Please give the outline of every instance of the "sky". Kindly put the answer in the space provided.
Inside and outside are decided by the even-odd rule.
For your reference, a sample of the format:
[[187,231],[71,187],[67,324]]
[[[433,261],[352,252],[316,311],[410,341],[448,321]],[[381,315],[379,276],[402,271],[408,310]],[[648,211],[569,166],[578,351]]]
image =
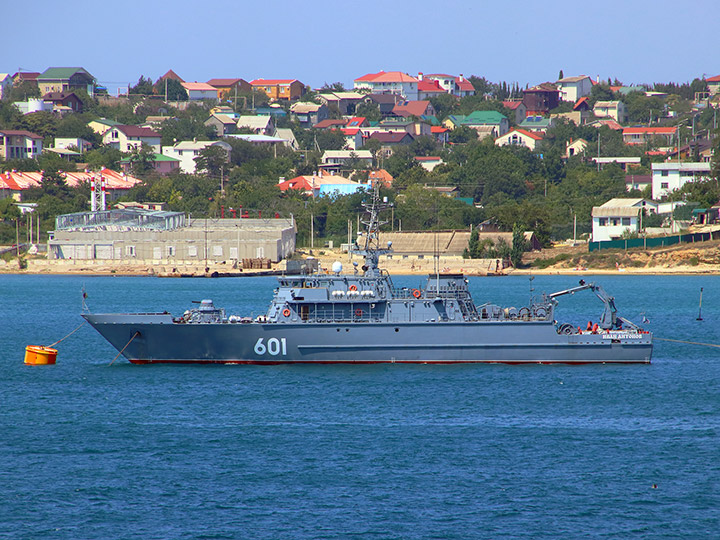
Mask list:
[[71,0],[62,4],[48,0],[35,0],[31,11],[23,2],[9,2],[3,6],[3,46],[0,52],[0,72],[43,71],[49,67],[83,67],[111,90],[135,84],[141,75],[156,80],[171,68],[186,81],[204,82],[212,78],[295,78],[314,88],[339,81],[350,89],[354,79],[371,72],[398,70],[416,76],[418,72],[481,76],[493,82],[518,83],[523,87],[556,80],[561,69],[564,76],[585,75],[600,79],[617,78],[625,84],[690,81],[697,77],[720,75],[720,56],[716,38],[720,23],[720,0],[602,0],[598,2],[451,0],[415,0],[407,3],[390,0],[302,0],[214,0],[207,2],[184,0],[125,0],[110,2]]

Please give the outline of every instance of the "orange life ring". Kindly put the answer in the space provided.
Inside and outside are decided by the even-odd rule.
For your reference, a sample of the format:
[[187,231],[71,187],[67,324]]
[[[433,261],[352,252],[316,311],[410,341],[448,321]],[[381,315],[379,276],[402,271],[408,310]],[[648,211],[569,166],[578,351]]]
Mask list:
[[363,315],[363,310],[359,308],[355,310],[355,313],[356,317],[362,317]]
[[357,290],[357,286],[353,284],[351,285],[350,285],[348,289],[351,291],[355,291]]
[[291,313],[290,309],[286,308],[282,312],[285,317],[289,317]]
[[412,294],[416,299],[420,298],[421,296],[421,291],[417,289],[413,289]]

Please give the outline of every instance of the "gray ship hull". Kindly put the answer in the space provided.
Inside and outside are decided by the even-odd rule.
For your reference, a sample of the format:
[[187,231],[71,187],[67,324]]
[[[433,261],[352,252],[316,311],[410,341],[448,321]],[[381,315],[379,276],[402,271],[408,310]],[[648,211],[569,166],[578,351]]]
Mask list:
[[506,363],[510,364],[541,363],[587,364],[592,363],[650,363],[652,348],[652,334],[623,332],[559,334],[552,322],[490,321],[408,322],[326,323],[238,323],[194,324],[178,323],[168,314],[82,314],[95,329],[132,363],[216,363],[220,364],[367,363]]

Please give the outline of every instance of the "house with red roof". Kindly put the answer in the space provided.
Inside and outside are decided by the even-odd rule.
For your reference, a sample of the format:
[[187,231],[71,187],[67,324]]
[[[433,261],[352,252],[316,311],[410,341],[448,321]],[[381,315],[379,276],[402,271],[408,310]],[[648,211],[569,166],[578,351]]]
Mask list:
[[369,123],[365,117],[354,117],[347,121],[346,128],[359,128],[368,127]]
[[449,142],[449,135],[451,130],[446,127],[442,126],[431,126],[431,134],[439,143],[444,145]]
[[214,87],[206,83],[190,82],[182,82],[181,84],[188,94],[188,100],[192,101],[195,100],[212,100],[216,101],[218,98],[218,90]]
[[720,75],[708,78],[706,81],[710,95],[715,95],[720,93]]
[[185,82],[184,80],[171,69],[164,74],[164,75],[159,78],[158,82],[163,81],[167,79],[171,80],[175,80],[181,83]]
[[418,99],[423,100],[427,100],[436,96],[448,93],[445,89],[441,87],[439,81],[427,79],[428,80],[421,79],[418,83]]
[[2,160],[36,158],[41,154],[43,145],[43,137],[34,133],[24,130],[0,130],[0,157]]
[[104,132],[103,139],[103,143],[124,152],[132,152],[134,149],[139,148],[145,143],[152,148],[154,152],[161,153],[161,135],[152,129],[133,125],[116,125]]
[[285,100],[290,101],[298,99],[305,93],[305,85],[301,82],[295,79],[255,79],[249,83],[253,89],[264,93],[272,100]]
[[527,114],[527,108],[521,100],[507,100],[503,102],[503,106],[510,111],[514,112],[514,123],[519,124],[526,118]]
[[347,125],[347,121],[343,119],[325,119],[312,126],[317,129],[339,129],[344,127]]
[[392,110],[392,114],[395,116],[404,118],[415,117],[420,118],[424,116],[435,116],[435,111],[429,100],[416,100],[414,101],[402,101],[397,103]]
[[535,150],[537,144],[543,139],[543,135],[540,133],[530,131],[520,128],[514,128],[505,134],[496,138],[495,143],[498,146],[512,145],[513,146],[523,146],[531,150]]
[[418,78],[427,83],[434,83],[445,92],[459,97],[463,97],[476,94],[475,93],[474,85],[461,74],[457,76],[445,74],[427,74],[419,73]]
[[240,78],[217,78],[207,81],[207,84],[216,89],[217,93],[217,99],[223,101],[228,100],[232,101],[235,96],[240,93],[249,93],[252,88],[248,82]]
[[377,73],[367,74],[353,81],[355,90],[368,90],[372,93],[401,95],[407,100],[418,100],[418,79],[400,71],[391,71],[389,72],[381,71]]
[[440,156],[417,156],[412,159],[423,168],[429,172],[432,172],[436,167],[445,163]]
[[673,144],[677,135],[677,127],[629,127],[623,129],[623,143],[630,145],[646,144],[658,139],[661,143],[669,146]]

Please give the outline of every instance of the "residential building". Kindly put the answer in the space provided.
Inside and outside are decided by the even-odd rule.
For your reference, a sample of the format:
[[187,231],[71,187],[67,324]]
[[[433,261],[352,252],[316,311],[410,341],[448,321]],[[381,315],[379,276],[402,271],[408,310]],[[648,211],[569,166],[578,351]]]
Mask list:
[[506,101],[503,101],[503,106],[510,111],[514,113],[514,124],[518,125],[526,118],[527,114],[527,108],[524,103],[520,100],[510,100]]
[[320,170],[316,175],[303,175],[287,180],[281,177],[278,187],[281,191],[296,190],[301,191],[310,196],[331,196],[351,194],[367,186],[363,184],[360,184],[340,175],[331,174],[327,174]]
[[63,149],[76,148],[81,154],[86,152],[92,149],[92,143],[82,138],[78,138],[76,137],[72,138],[56,137],[54,141],[54,149]]
[[51,67],[46,70],[37,77],[38,85],[41,95],[53,92],[71,92],[74,90],[85,90],[91,97],[94,95],[95,79],[91,74],[81,67]]
[[445,163],[443,159],[439,156],[418,156],[413,158],[420,166],[429,172],[432,172],[436,167]]
[[53,102],[47,102],[40,98],[30,98],[23,102],[14,102],[13,105],[24,115],[42,111],[51,112],[53,111]]
[[218,136],[222,137],[229,134],[235,133],[237,129],[237,118],[232,117],[224,114],[212,114],[204,123],[204,125],[214,128]]
[[206,83],[190,82],[182,82],[181,84],[188,94],[188,101],[207,100],[218,101],[218,90],[214,87]]
[[498,146],[503,146],[507,145],[516,146],[523,146],[531,150],[535,150],[536,146],[544,137],[540,134],[536,133],[520,128],[514,128],[505,134],[496,138],[495,143]]
[[658,200],[666,196],[672,192],[681,188],[687,183],[709,179],[711,175],[711,163],[705,162],[678,162],[652,163],[652,199]]
[[40,74],[39,72],[16,72],[12,77],[14,86],[19,86],[26,82],[32,83],[37,86],[37,80]]
[[447,93],[454,95],[458,97],[463,97],[476,94],[475,93],[474,85],[461,74],[457,76],[445,74],[427,74],[419,73],[418,78],[420,81],[433,83],[437,83],[438,86]]
[[583,97],[590,95],[593,84],[591,78],[585,75],[580,76],[566,77],[558,80],[555,84],[559,92],[560,101],[574,102]]
[[554,126],[555,121],[554,118],[538,116],[529,116],[518,126],[529,131],[545,134],[547,130]]
[[559,104],[559,92],[556,86],[548,82],[546,82],[523,91],[523,102],[527,109],[527,114],[533,116],[542,116],[546,114],[551,110],[557,108]]
[[0,130],[0,158],[5,161],[15,159],[37,158],[41,154],[43,146],[43,137],[25,130]]
[[[159,153],[155,153],[150,161],[151,161],[153,170],[159,174],[164,175],[172,173],[180,168],[180,160],[176,158]],[[122,170],[127,173],[132,172],[133,167],[133,163],[130,157],[126,157],[119,161]]]
[[626,108],[622,101],[597,101],[593,109],[594,116],[598,118],[611,118],[621,124],[626,123],[628,119],[627,109]]
[[99,119],[90,121],[87,125],[94,131],[98,134],[102,136],[110,129],[114,127],[122,124],[116,121],[104,118]]
[[404,132],[378,132],[372,133],[369,137],[370,139],[374,139],[379,141],[381,145],[381,152],[385,157],[389,157],[393,152],[395,147],[403,145],[407,145],[413,142],[414,138],[411,134],[403,131]]
[[295,118],[297,120],[301,127],[306,128],[312,127],[329,117],[329,112],[328,108],[324,103],[296,102],[290,108],[290,112]]
[[397,102],[392,111],[392,114],[396,116],[406,118],[414,116],[415,117],[420,118],[424,116],[435,116],[435,111],[429,100],[424,100],[406,101]]
[[291,128],[276,128],[274,136],[283,140],[285,145],[286,146],[294,151],[297,151],[301,148]]
[[603,126],[605,126],[612,130],[617,131],[621,131],[625,129],[616,121],[612,119],[608,118],[606,119],[601,119],[592,121],[587,123],[588,126],[598,129]]
[[592,242],[620,239],[625,234],[636,234],[640,231],[643,212],[657,213],[657,205],[651,201],[643,199],[628,199],[616,198],[608,201],[601,206],[592,208]]
[[8,98],[7,97],[8,92],[12,89],[13,85],[13,77],[8,73],[0,73],[0,100]]
[[292,101],[300,98],[305,92],[305,85],[296,79],[257,79],[250,82],[250,84],[254,90],[263,92],[272,100],[283,100]]
[[372,167],[373,157],[371,152],[367,150],[327,150],[323,153],[322,160],[322,165],[337,165],[341,168],[360,164],[363,166]]
[[367,74],[353,81],[355,90],[368,90],[372,93],[381,94],[390,94],[399,95],[408,100],[418,100],[418,79],[400,71],[393,71],[389,72],[381,71],[379,73]]
[[162,147],[163,154],[180,160],[180,168],[183,173],[196,174],[196,163],[195,159],[199,156],[201,151],[210,146],[217,146],[225,150],[229,162],[232,147],[227,142],[219,141],[181,141],[170,147]]
[[402,96],[395,94],[369,94],[364,96],[364,102],[373,105],[377,106],[380,112],[383,117],[391,115],[393,109],[397,102],[402,101]]
[[626,175],[625,179],[627,191],[637,190],[641,191],[652,185],[652,175]]
[[343,134],[345,138],[345,148],[351,150],[357,150],[361,148],[364,144],[364,135],[362,129],[357,127],[351,128],[342,128],[340,130]]
[[566,151],[564,157],[566,159],[583,154],[588,146],[588,142],[584,139],[580,138],[573,141],[572,139],[566,142]]
[[116,125],[104,133],[103,138],[103,143],[124,152],[131,152],[136,149],[140,149],[144,143],[152,148],[154,152],[161,152],[161,135],[152,129],[131,125]]
[[[128,175],[107,169],[103,169],[98,172],[79,171],[75,172],[65,172],[61,173],[68,186],[76,187],[93,179],[105,179],[106,187],[106,193],[108,200],[115,200],[125,193],[141,180]],[[30,172],[14,171],[9,171],[0,174],[0,197],[11,197],[17,201],[21,201],[25,189],[40,187],[43,177],[43,173],[39,171]]]
[[247,115],[238,117],[236,124],[239,129],[249,130],[256,134],[261,134],[269,136],[273,135],[275,131],[275,124],[272,115],[264,116],[257,116]]
[[319,122],[313,126],[314,128],[328,130],[344,128],[348,124],[347,120],[343,119],[326,119]]
[[492,111],[475,111],[462,119],[461,125],[474,129],[478,132],[480,138],[486,136],[490,136],[494,138],[504,135],[509,131],[509,121],[506,116],[499,112],[490,110]]
[[237,94],[244,93],[249,93],[252,89],[250,83],[240,78],[217,78],[207,81],[207,84],[215,88],[217,92],[217,99],[221,101],[233,101]]
[[706,79],[708,90],[711,96],[715,95],[720,93],[720,75]]
[[445,89],[441,87],[439,80],[421,79],[418,83],[418,100],[427,100],[434,97],[448,93]]
[[354,92],[326,92],[317,95],[316,99],[322,103],[324,103],[329,107],[336,107],[340,115],[345,116],[355,115],[357,106],[363,101],[365,94]]
[[629,127],[623,129],[623,143],[630,145],[645,144],[657,142],[663,145],[671,146],[675,141],[677,134],[677,127]]
[[83,103],[77,95],[73,92],[50,92],[42,96],[42,100],[52,104],[55,110],[61,110],[61,108],[65,108],[72,112],[82,112],[83,108]]
[[438,143],[445,145],[449,142],[449,138],[450,130],[443,126],[431,126],[431,135],[436,139]]

